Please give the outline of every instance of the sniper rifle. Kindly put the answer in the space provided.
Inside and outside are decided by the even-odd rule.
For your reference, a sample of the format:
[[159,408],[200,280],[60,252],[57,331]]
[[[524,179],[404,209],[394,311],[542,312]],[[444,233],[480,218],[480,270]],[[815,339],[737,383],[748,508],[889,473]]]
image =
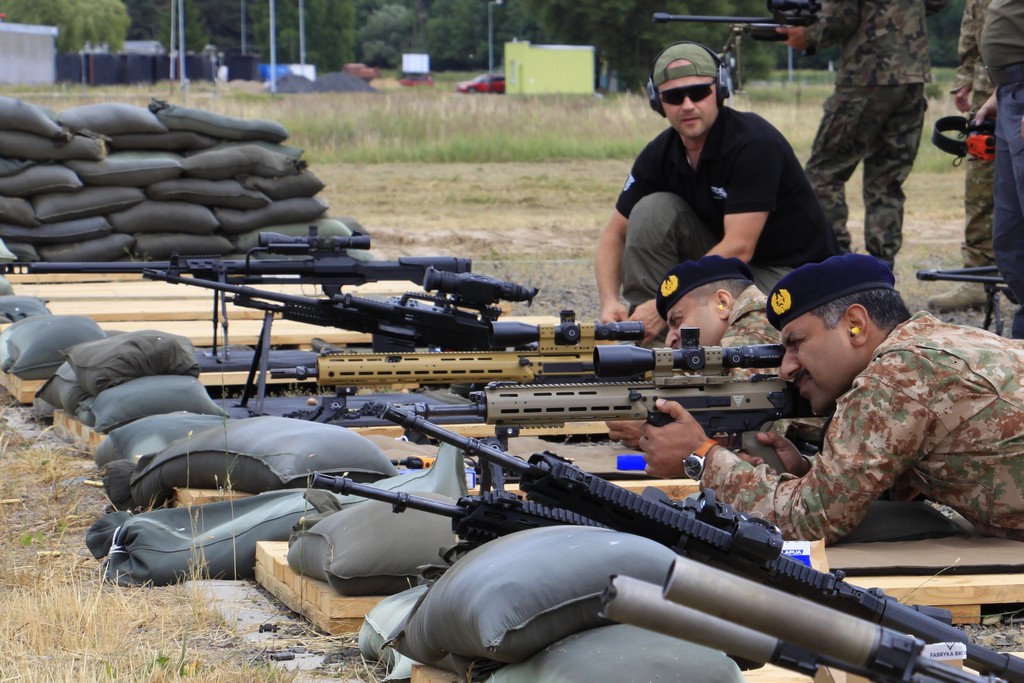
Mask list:
[[560,323],[537,325],[520,322],[492,322],[488,344],[492,351],[433,353],[363,353],[343,352],[323,353],[316,358],[316,368],[271,369],[271,376],[276,378],[316,379],[321,386],[371,386],[396,383],[434,384],[475,383],[495,381],[542,382],[593,379],[593,350],[600,341],[634,341],[642,339],[644,331],[642,322],[600,323],[576,323],[573,311],[562,311]]
[[[470,259],[447,257],[402,257],[393,261],[371,260],[368,255],[371,241],[369,235],[357,232],[349,236],[319,237],[316,226],[310,226],[308,236],[290,236],[272,232],[259,232],[258,245],[247,252],[244,259],[173,255],[166,261],[86,262],[36,262],[14,266],[32,274],[85,273],[140,273],[151,270],[234,284],[311,284],[319,286],[327,297],[340,294],[342,287],[378,281],[409,281],[426,288],[427,271],[432,268],[434,273],[462,274],[471,271]],[[435,279],[444,279],[434,274]]]
[[237,306],[263,310],[269,320],[275,313],[285,319],[321,326],[352,330],[372,334],[374,351],[412,350],[417,347],[436,347],[464,351],[488,349],[492,322],[502,313],[495,304],[501,300],[531,303],[538,290],[472,273],[447,273],[435,270],[428,266],[423,277],[424,287],[439,290],[437,294],[410,292],[386,301],[341,294],[328,298],[315,298],[281,293],[197,277],[185,277],[169,270],[145,269],[142,276],[151,279],[205,288],[231,295],[230,302]]
[[[646,420],[658,425],[666,416],[654,407],[658,398],[677,402],[690,412],[707,434],[727,437],[727,446],[739,449],[741,435],[778,419],[813,415],[791,384],[775,376],[758,374],[738,380],[725,373],[729,368],[777,368],[785,352],[781,345],[765,344],[736,347],[686,347],[679,349],[648,349],[627,345],[608,345],[594,347],[593,372],[599,377],[640,377],[650,372],[650,379],[631,381],[616,380],[557,384],[523,384],[491,382],[481,390],[470,394],[471,403],[450,405],[415,404],[414,411],[425,418],[458,416],[481,418],[488,424],[505,426],[558,425],[574,421]],[[769,465],[780,468],[773,451],[763,453]],[[684,339],[691,338],[693,330],[684,330]]]
[[[842,572],[820,572],[781,552],[783,541],[780,529],[764,519],[735,512],[729,505],[716,501],[712,489],[705,489],[692,501],[672,501],[634,493],[587,472],[548,451],[533,454],[527,461],[514,457],[491,442],[463,436],[440,427],[421,417],[390,404],[382,407],[379,416],[428,437],[455,446],[468,455],[475,456],[519,475],[519,487],[529,499],[551,507],[562,507],[608,527],[654,540],[693,560],[734,573],[902,633],[910,633],[929,642],[964,642],[966,634],[948,623],[952,616],[944,609],[905,606],[879,589],[866,589],[847,583]],[[966,646],[968,663],[977,671],[996,674],[1013,683],[1024,683],[1024,660],[968,642]]]
[[916,278],[923,281],[949,281],[981,284],[986,294],[986,304],[983,328],[987,329],[995,321],[995,333],[1001,336],[1003,331],[1003,320],[998,295],[1001,291],[1014,303],[1018,303],[995,265],[954,269],[935,269],[917,271]]

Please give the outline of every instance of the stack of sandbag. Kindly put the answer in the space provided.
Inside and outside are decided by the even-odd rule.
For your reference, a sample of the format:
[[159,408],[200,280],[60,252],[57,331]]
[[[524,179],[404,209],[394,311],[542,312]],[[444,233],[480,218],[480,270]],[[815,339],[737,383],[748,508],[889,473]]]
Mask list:
[[324,236],[351,234],[344,220],[326,217],[327,203],[315,196],[324,186],[301,158],[302,150],[280,144],[289,136],[283,127],[273,121],[241,119],[153,100],[148,108],[118,103],[103,103],[71,107],[55,115],[20,100],[0,97],[0,237],[6,246],[0,250],[0,260],[63,261],[161,260],[177,254],[218,256],[247,250],[261,231],[304,235],[313,223]]
[[597,680],[626,680],[739,683],[743,678],[736,664],[723,653],[634,627],[612,624],[599,616],[600,599],[612,575],[625,575],[660,587],[676,556],[672,550],[650,539],[597,527],[552,526],[516,532],[481,545],[455,561],[436,581],[397,594],[368,613],[360,634],[360,648],[367,659],[382,661],[389,671],[384,680],[407,680],[412,663],[419,662],[452,671],[462,678],[510,683],[553,680],[582,683]]
[[[85,340],[61,347],[60,362],[52,366],[48,381],[37,391],[37,399],[63,410],[101,434],[146,416],[185,411],[196,414],[227,417],[227,413],[211,399],[205,388],[197,379],[200,371],[191,342],[183,337],[155,330],[143,330]],[[9,326],[23,325],[33,318]]]

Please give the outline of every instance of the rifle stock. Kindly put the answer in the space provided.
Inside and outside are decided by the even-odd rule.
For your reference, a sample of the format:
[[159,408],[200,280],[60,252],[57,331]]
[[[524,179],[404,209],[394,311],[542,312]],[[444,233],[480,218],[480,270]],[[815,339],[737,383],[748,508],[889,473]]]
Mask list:
[[[716,501],[712,490],[705,488],[695,501],[674,502],[641,496],[592,475],[550,452],[535,453],[525,463],[492,444],[446,430],[415,414],[392,405],[382,407],[380,417],[437,440],[451,444],[466,452],[520,475],[519,487],[529,498],[547,506],[562,507],[608,527],[652,539],[689,558],[811,600],[850,615],[877,623],[898,633],[910,633],[928,642],[963,642],[966,634],[949,624],[949,611],[933,608],[916,609],[899,603],[879,589],[865,589],[845,582],[842,573],[819,572],[790,557],[781,554],[782,538],[780,530],[765,520],[735,513],[730,506]],[[1024,660],[967,642],[967,661],[977,671],[996,674],[1013,683],[1024,683]]]

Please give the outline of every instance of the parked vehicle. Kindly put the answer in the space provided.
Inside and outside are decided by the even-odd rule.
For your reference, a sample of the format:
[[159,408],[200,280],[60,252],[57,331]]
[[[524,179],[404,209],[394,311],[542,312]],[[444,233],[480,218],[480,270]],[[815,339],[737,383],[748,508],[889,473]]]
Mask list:
[[505,93],[505,76],[502,74],[482,74],[469,81],[460,82],[456,84],[456,91],[462,93],[496,93],[501,94]]
[[399,81],[400,84],[404,86],[430,86],[434,85],[434,81],[429,74],[405,74]]

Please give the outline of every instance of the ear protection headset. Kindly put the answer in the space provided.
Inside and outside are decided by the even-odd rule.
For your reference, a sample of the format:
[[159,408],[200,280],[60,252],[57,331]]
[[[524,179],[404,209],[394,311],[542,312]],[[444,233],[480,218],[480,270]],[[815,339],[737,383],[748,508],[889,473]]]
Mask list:
[[654,70],[655,66],[662,55],[671,48],[678,45],[695,45],[706,51],[712,58],[717,68],[717,73],[715,78],[716,94],[717,103],[720,107],[724,101],[730,94],[728,84],[728,76],[723,62],[712,49],[700,43],[692,41],[679,41],[666,47],[657,54],[653,61],[646,85],[649,106],[664,118],[665,112],[656,87],[653,82]]

